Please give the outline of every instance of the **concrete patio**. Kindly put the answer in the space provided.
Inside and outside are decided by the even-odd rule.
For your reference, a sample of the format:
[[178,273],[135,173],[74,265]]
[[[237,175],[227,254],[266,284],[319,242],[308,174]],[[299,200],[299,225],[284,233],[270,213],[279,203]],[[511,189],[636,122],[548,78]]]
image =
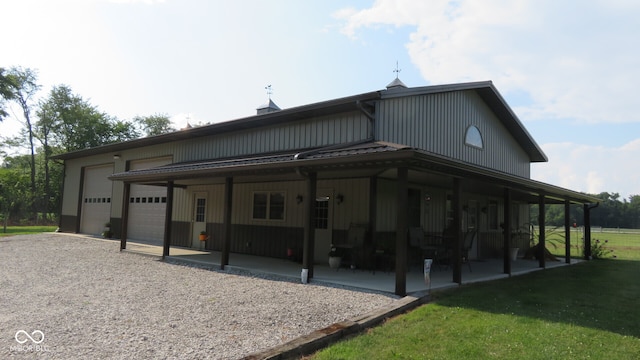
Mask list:
[[[309,282],[334,284],[367,290],[394,293],[395,289],[395,275],[393,271],[388,272],[357,269],[352,270],[347,268],[332,269],[326,264],[316,264],[314,268],[314,277]],[[255,273],[276,275],[297,281],[301,280],[302,264],[287,260],[232,253],[227,268]],[[487,281],[510,277],[503,273],[503,263],[502,259],[471,260],[471,272],[467,264],[463,264],[462,271],[462,283],[466,284]],[[211,267],[220,267],[221,252],[199,251],[187,248],[171,247],[168,261]],[[450,267],[433,265],[430,273],[431,289],[443,289],[459,286],[452,279],[452,271]],[[410,268],[407,274],[407,294],[422,292],[429,289],[424,280],[423,268],[417,264]],[[137,253],[162,258],[162,247],[129,240],[127,244],[127,252]],[[539,267],[538,260],[519,259],[512,262],[512,277],[544,269]],[[562,261],[546,261],[546,268],[551,268],[569,265]],[[577,263],[582,260],[572,259],[571,264]]]

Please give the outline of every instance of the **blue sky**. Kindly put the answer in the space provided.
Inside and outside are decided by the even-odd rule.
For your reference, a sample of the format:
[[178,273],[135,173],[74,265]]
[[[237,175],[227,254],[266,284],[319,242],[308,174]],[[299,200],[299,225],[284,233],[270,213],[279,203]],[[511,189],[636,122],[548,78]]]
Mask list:
[[[3,19],[0,30],[5,35],[0,46],[0,67],[16,65],[38,69],[43,97],[54,85],[64,84],[108,114],[124,119],[157,113],[168,113],[180,128],[187,120],[193,124],[225,121],[255,114],[255,108],[267,101],[265,86],[272,85],[274,102],[285,108],[382,89],[395,77],[394,69],[398,61],[401,80],[410,87],[491,79],[551,161],[532,165],[532,178],[587,193],[618,192],[624,197],[640,193],[640,175],[635,165],[640,157],[640,115],[633,85],[640,82],[640,50],[636,45],[639,31],[640,3],[631,0],[553,1],[544,0],[306,1],[280,0],[263,1],[121,0],[11,0],[3,2]],[[5,120],[0,126],[3,135],[15,131],[17,120]]]

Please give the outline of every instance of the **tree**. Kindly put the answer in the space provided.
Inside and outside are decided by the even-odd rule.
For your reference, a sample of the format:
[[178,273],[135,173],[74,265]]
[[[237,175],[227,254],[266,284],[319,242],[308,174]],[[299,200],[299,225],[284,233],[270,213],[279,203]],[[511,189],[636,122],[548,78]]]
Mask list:
[[102,112],[78,95],[73,94],[70,88],[65,85],[59,85],[52,89],[47,99],[41,103],[38,114],[40,118],[38,125],[43,144],[46,138],[47,145],[61,152],[75,151],[121,141],[130,140],[139,136],[133,124],[115,119]]
[[6,226],[11,218],[19,217],[21,212],[24,212],[29,203],[28,191],[29,192],[28,178],[27,174],[20,169],[4,168],[0,168],[0,214],[3,219],[3,224],[4,232],[6,232]]
[[629,198],[628,207],[628,211],[630,227],[635,228],[640,228],[640,195],[631,195]]
[[7,101],[13,100],[14,96],[14,84],[11,77],[7,74],[5,74],[5,69],[0,67],[0,122],[10,114],[5,110],[5,106]]
[[[7,77],[10,81],[8,83],[9,88],[12,92],[12,100],[18,103],[22,111],[23,118],[27,135],[31,158],[30,167],[31,191],[32,197],[35,197],[36,189],[35,176],[35,166],[34,126],[31,118],[32,102],[35,95],[39,90],[41,86],[37,82],[37,76],[36,71],[28,68],[24,69],[20,67],[11,67],[7,73]],[[33,211],[35,215],[35,203],[33,203]]]
[[70,88],[64,85],[60,85],[53,88],[46,99],[40,102],[39,107],[36,113],[39,119],[36,126],[37,130],[37,137],[42,145],[41,167],[44,174],[41,178],[41,187],[43,191],[38,198],[41,202],[44,214],[50,212],[60,199],[60,189],[54,185],[61,183],[62,167],[51,161],[51,157],[55,154],[83,149],[121,141],[131,140],[139,136],[135,126],[131,123],[115,119],[102,112],[78,95],[73,94]]
[[170,119],[167,114],[155,114],[148,116],[136,116],[133,120],[138,126],[146,136],[151,136],[163,134],[171,132],[176,131],[176,129],[172,127]]
[[116,119],[115,118],[111,120],[111,132],[110,136],[107,140],[107,143],[120,142],[126,141],[140,137],[140,134],[133,123]]

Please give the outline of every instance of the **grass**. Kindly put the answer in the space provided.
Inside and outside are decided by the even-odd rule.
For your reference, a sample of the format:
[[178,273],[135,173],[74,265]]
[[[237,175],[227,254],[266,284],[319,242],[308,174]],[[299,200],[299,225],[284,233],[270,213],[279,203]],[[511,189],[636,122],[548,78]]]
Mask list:
[[8,226],[5,233],[3,227],[0,227],[0,237],[10,236],[17,235],[21,235],[34,234],[46,232],[52,232],[56,230],[58,226]]
[[[615,257],[622,260],[636,260],[640,261],[640,233],[635,232],[600,232],[592,231],[591,237],[593,245],[598,239],[604,244],[605,248],[613,251],[609,257]],[[582,258],[582,251],[581,247],[583,242],[582,237],[582,233],[577,231],[572,231],[571,236],[571,257]],[[547,245],[548,250],[557,256],[564,256],[564,239],[553,242],[556,245]]]
[[364,334],[334,345],[315,354],[312,359],[561,359],[569,358],[584,359],[625,359],[640,358],[640,309],[637,300],[640,296],[640,262],[616,259],[590,261],[573,266],[551,269],[502,280],[465,286],[452,290],[432,294],[432,302],[406,314],[394,318]]

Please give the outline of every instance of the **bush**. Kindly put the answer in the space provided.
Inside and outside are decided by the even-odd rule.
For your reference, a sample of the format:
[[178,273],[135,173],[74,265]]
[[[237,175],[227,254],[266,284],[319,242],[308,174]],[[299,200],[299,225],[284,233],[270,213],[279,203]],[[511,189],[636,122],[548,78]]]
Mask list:
[[[602,259],[612,255],[613,251],[613,250],[606,248],[606,244],[608,243],[608,240],[604,240],[604,243],[597,239],[594,239],[594,240],[591,245],[591,255],[593,259]],[[614,259],[617,256],[613,255]]]

